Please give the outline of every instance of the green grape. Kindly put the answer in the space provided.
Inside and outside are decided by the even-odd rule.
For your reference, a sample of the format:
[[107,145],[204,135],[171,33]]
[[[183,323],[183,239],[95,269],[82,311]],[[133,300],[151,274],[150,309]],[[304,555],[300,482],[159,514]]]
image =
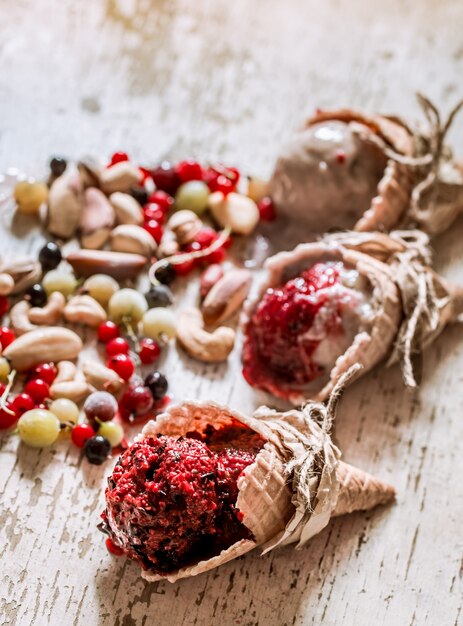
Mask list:
[[72,401],[68,399],[64,398],[60,398],[55,400],[50,404],[49,409],[58,418],[61,423],[66,423],[76,424],[78,421],[80,411],[78,406]]
[[112,421],[108,421],[101,424],[98,429],[98,435],[101,435],[107,439],[110,443],[112,447],[118,446],[122,441],[124,437],[124,431],[121,425]]
[[5,357],[0,357],[0,380],[4,382],[6,382],[8,376],[11,370],[9,363]]
[[24,413],[19,419],[17,426],[19,435],[22,441],[30,446],[39,448],[51,445],[57,440],[60,432],[60,422],[57,416],[49,410],[39,409],[33,409]]
[[175,208],[178,210],[183,210],[188,209],[199,215],[203,214],[206,210],[208,205],[208,200],[210,193],[208,186],[202,181],[193,180],[185,183],[180,186],[175,197]]
[[110,297],[108,308],[110,317],[115,323],[119,323],[125,318],[130,319],[132,323],[138,323],[142,318],[144,313],[148,307],[145,297],[135,289],[125,288],[119,290]]
[[165,308],[158,307],[149,310],[143,315],[142,326],[144,336],[153,339],[158,339],[161,335],[165,335],[169,338],[175,338],[176,334],[176,321],[174,313],[170,310]]
[[107,275],[101,274],[95,274],[86,280],[83,285],[83,290],[100,303],[104,307],[106,308],[113,294],[119,290],[119,285],[115,279]]
[[77,283],[76,279],[73,274],[65,272],[61,270],[52,270],[45,275],[42,281],[42,285],[48,296],[55,291],[61,292],[66,297],[72,295],[76,289]]

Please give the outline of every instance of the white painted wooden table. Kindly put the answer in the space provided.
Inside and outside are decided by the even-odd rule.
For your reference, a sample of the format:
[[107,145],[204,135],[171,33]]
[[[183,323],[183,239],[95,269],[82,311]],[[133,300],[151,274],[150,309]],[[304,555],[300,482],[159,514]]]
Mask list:
[[[33,172],[44,165],[49,154],[56,152],[75,157],[88,153],[107,154],[122,148],[137,158],[156,160],[164,156],[220,158],[255,173],[267,174],[278,146],[315,106],[353,105],[373,110],[418,114],[412,92],[420,88],[447,110],[463,92],[463,5],[460,0],[320,1],[173,0],[97,0],[82,2],[46,0],[0,0],[0,170],[14,164]],[[211,573],[176,584],[142,582],[136,566],[108,554],[95,527],[103,504],[103,486],[110,467],[90,468],[68,445],[38,452],[17,445],[17,437],[0,440],[0,623],[21,626],[185,624],[258,626],[323,624],[452,626],[462,622],[462,552],[463,328],[449,328],[425,356],[424,383],[418,399],[402,391],[398,369],[374,372],[353,387],[342,402],[336,433],[347,459],[391,481],[398,489],[397,503],[391,508],[334,521],[303,551],[282,550],[266,556],[251,555]],[[262,401],[240,378],[238,353],[224,367],[198,367],[172,349],[165,365],[175,399],[199,398],[226,401],[234,407],[248,412]],[[444,272],[463,281],[463,221],[435,242],[437,265]],[[2,251],[39,247],[39,240],[8,234],[8,220],[3,216]],[[463,143],[463,120],[459,120],[451,136],[454,144]]]

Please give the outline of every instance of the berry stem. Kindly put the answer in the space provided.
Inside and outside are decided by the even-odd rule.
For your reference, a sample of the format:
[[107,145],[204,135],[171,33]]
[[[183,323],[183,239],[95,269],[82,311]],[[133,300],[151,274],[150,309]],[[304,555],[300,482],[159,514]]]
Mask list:
[[3,393],[0,399],[0,410],[3,410],[10,415],[14,415],[15,413],[5,405],[8,398],[10,392],[13,386],[16,375],[16,370],[12,370],[9,374],[7,378],[7,384]]
[[228,238],[231,232],[231,227],[226,227],[215,241],[206,248],[201,250],[185,253],[176,254],[159,260],[150,267],[148,275],[150,280],[153,285],[159,285],[160,281],[156,278],[155,274],[158,269],[167,263],[170,263],[171,265],[182,264],[190,260],[193,260],[208,256],[211,253],[222,247]]

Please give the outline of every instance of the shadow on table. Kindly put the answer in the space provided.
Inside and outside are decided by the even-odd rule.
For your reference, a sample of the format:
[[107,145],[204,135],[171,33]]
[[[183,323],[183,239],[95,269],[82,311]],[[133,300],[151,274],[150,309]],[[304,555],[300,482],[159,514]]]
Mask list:
[[368,513],[358,513],[334,520],[302,550],[286,547],[261,557],[256,551],[208,573],[172,584],[165,582],[149,583],[140,578],[138,567],[122,558],[112,563],[97,577],[96,590],[100,600],[99,626],[135,626],[139,624],[169,624],[173,626],[184,624],[200,626],[218,623],[222,626],[277,626],[293,623],[297,615],[303,611],[306,616],[314,615],[321,607],[319,594],[325,578],[331,578],[345,568],[350,560],[357,558],[367,535],[375,534],[390,511],[385,507]]

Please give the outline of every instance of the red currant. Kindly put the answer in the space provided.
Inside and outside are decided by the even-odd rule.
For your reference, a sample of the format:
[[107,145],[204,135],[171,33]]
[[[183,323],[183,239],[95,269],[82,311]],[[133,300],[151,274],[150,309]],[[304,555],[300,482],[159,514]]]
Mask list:
[[154,402],[153,396],[149,388],[141,384],[132,386],[124,392],[119,401],[119,409],[121,417],[126,420],[132,421],[136,417],[140,417],[144,416],[153,408]]
[[117,354],[108,359],[107,366],[118,374],[121,379],[128,381],[135,371],[135,367],[133,362],[129,356],[125,354]]
[[264,197],[258,204],[258,208],[260,215],[261,220],[270,222],[276,220],[276,214],[273,202],[270,197]]
[[178,163],[175,169],[177,174],[179,178],[182,183],[187,182],[193,180],[202,180],[203,176],[203,171],[201,165],[197,162],[193,160],[185,160]]
[[227,195],[235,189],[235,184],[228,177],[223,175],[219,175],[214,181],[209,184],[209,188],[210,188],[212,192],[217,192],[215,191],[221,192],[225,195]]
[[126,339],[121,337],[117,337],[110,340],[106,345],[106,352],[108,357],[113,356],[119,354],[128,354],[130,348],[129,344]]
[[144,206],[144,221],[148,222],[151,220],[155,220],[161,224],[165,222],[166,216],[165,212],[160,204],[154,203],[149,203]]
[[16,336],[13,330],[5,326],[1,327],[0,328],[0,344],[2,349],[4,349],[9,345],[15,340]]
[[145,338],[140,341],[140,350],[139,355],[140,359],[143,364],[152,364],[160,357],[161,353],[161,348],[157,342],[149,338]]
[[0,408],[0,429],[7,429],[11,427],[16,423],[20,416],[14,409],[11,402],[7,402],[6,407],[7,411],[3,408]]
[[8,311],[10,306],[8,298],[5,296],[0,296],[0,316],[4,316]]
[[151,175],[151,171],[144,167],[138,167],[140,174],[140,184],[143,185],[147,180],[152,178]]
[[39,379],[45,381],[49,385],[51,385],[55,379],[57,374],[57,370],[56,366],[52,363],[41,363],[34,368],[31,373],[30,378],[35,379]]
[[101,342],[106,343],[115,338],[119,337],[120,333],[118,326],[114,322],[109,321],[101,323],[98,329],[98,338]]
[[225,259],[227,254],[223,246],[222,246],[214,250],[207,255],[201,259],[205,264],[218,264],[222,263]]
[[195,242],[199,244],[201,249],[207,248],[216,240],[217,236],[217,232],[212,228],[206,226],[206,227],[201,228],[195,237]]
[[124,553],[123,549],[118,546],[114,544],[111,538],[107,537],[105,541],[105,544],[108,551],[116,556],[122,556]]
[[185,254],[186,260],[180,263],[175,263],[174,266],[175,271],[178,276],[185,276],[192,272],[191,271],[195,269],[196,264],[195,259],[187,258]]
[[2,396],[6,388],[6,385],[5,384],[0,382],[0,397]]
[[33,399],[36,404],[42,403],[46,399],[50,397],[50,389],[48,384],[44,380],[36,378],[38,379],[33,379],[26,383],[24,389],[25,393],[29,395]]
[[163,212],[167,212],[172,208],[174,204],[174,198],[169,194],[162,190],[158,189],[151,194],[148,198],[148,203],[155,203],[159,205],[165,211]]
[[11,403],[11,407],[15,412],[19,416],[28,411],[34,409],[35,405],[34,401],[30,395],[26,393],[21,393],[14,398]]
[[129,156],[124,152],[115,152],[112,156],[111,158],[110,165],[114,165],[121,162],[127,161],[129,160]]
[[157,189],[162,190],[171,195],[175,195],[177,189],[180,184],[180,180],[173,166],[168,161],[164,161],[157,167],[151,170],[151,175],[155,184]]
[[158,245],[162,239],[163,233],[163,229],[161,225],[158,221],[152,219],[144,224],[144,228],[153,238]]
[[84,423],[75,425],[72,429],[71,434],[71,438],[73,442],[77,447],[82,448],[84,447],[86,441],[95,435],[95,432],[91,425]]

